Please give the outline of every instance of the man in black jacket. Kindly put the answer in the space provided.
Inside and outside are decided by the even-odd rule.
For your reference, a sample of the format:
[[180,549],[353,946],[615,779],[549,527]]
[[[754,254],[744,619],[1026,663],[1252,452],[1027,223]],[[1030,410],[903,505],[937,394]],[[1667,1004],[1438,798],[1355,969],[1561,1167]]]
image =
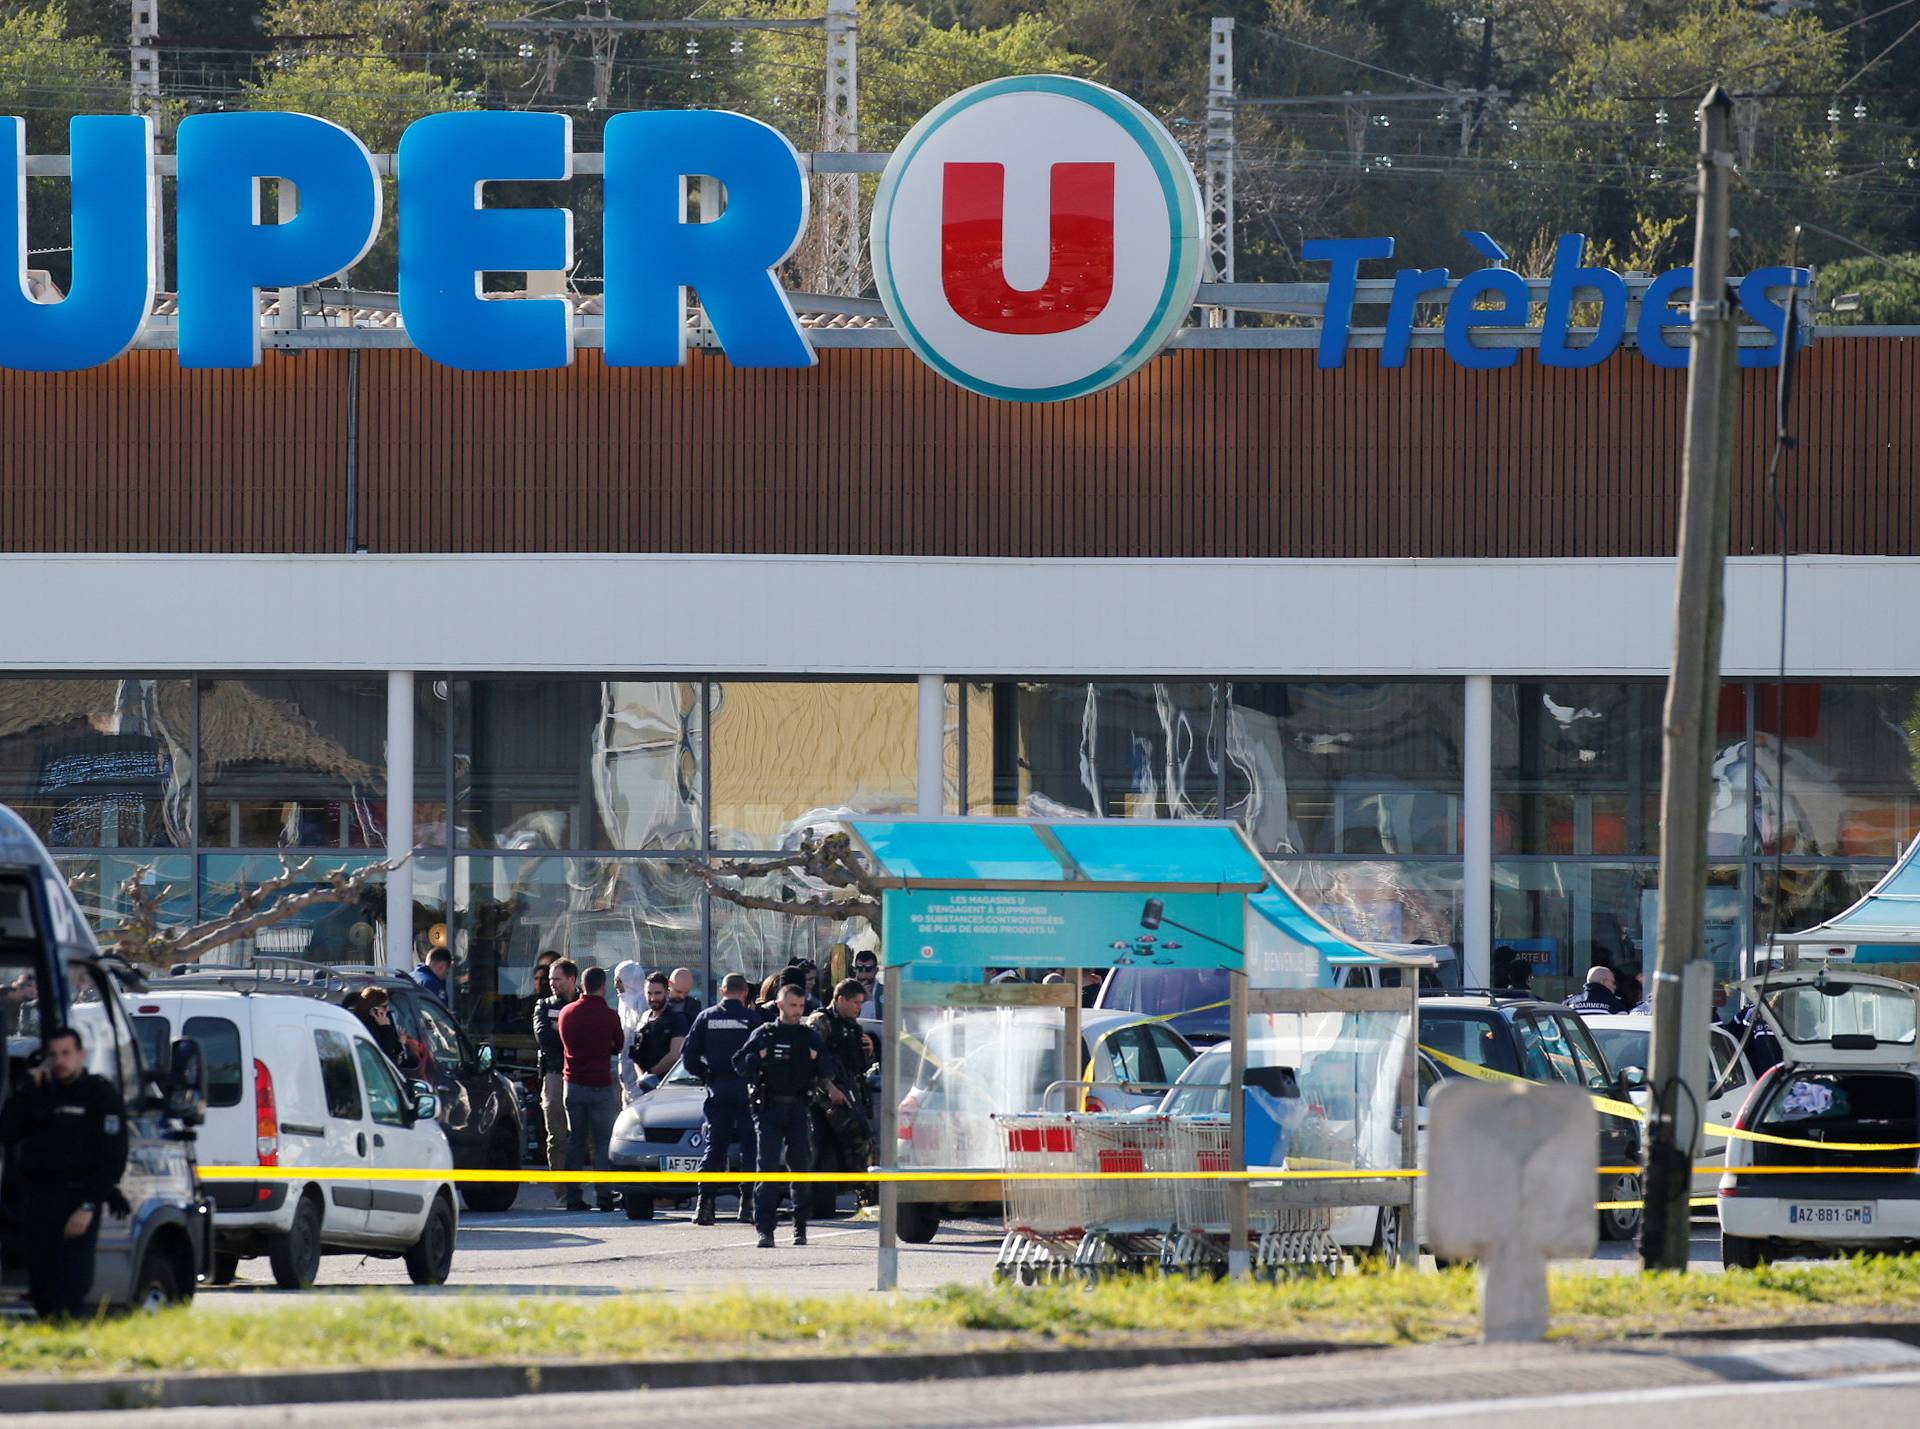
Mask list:
[[0,1146],[19,1147],[18,1162],[26,1193],[30,1297],[37,1313],[44,1319],[80,1316],[94,1277],[95,1249],[102,1216],[109,1207],[124,1216],[130,1211],[118,1188],[129,1153],[123,1106],[119,1092],[108,1079],[88,1073],[79,1033],[59,1027],[44,1038],[46,1058],[12,1094],[0,1114]]
[[[808,1097],[816,1076],[834,1077],[835,1067],[820,1035],[800,1021],[807,1005],[804,988],[788,982],[777,994],[778,1021],[756,1027],[734,1059],[734,1068],[748,1083],[756,1136],[756,1158],[763,1177],[784,1166],[789,1172],[807,1172],[811,1167]],[[771,1248],[781,1194],[777,1184],[763,1178],[754,1193],[755,1222],[760,1248]],[[805,1245],[807,1200],[800,1183],[791,1185],[795,1246]]]
[[[731,973],[721,981],[721,1002],[697,1015],[681,1051],[685,1068],[705,1084],[706,1147],[700,1168],[703,1173],[727,1170],[732,1147],[739,1146],[742,1172],[755,1170],[756,1147],[745,1079],[735,1070],[734,1059],[761,1020],[747,1002],[753,986],[743,974]],[[697,1197],[695,1222],[704,1225],[714,1224],[717,1189],[713,1183],[702,1183]],[[738,1219],[744,1222],[752,1219],[752,1199],[749,1184],[740,1184]]]
[[[547,970],[551,995],[535,1002],[532,1019],[541,1085],[541,1098],[548,1169],[558,1171],[565,1169],[568,1132],[563,1074],[563,1050],[557,1025],[560,1013],[575,999],[578,989],[578,966],[571,959],[560,959]],[[556,1205],[567,1201],[566,1187],[556,1183],[552,1188]]]

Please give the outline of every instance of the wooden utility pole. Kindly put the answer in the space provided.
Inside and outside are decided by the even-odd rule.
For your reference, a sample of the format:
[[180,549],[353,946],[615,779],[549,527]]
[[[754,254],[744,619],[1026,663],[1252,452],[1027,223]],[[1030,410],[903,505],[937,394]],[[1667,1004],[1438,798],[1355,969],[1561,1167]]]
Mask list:
[[1688,1009],[1683,998],[1684,971],[1700,952],[1706,884],[1706,831],[1718,698],[1730,498],[1730,471],[1737,382],[1734,316],[1728,299],[1729,175],[1734,162],[1727,146],[1732,100],[1715,84],[1700,105],[1699,197],[1697,210],[1682,499],[1675,598],[1673,660],[1665,706],[1658,937],[1652,988],[1651,1105],[1647,1127],[1642,1255],[1646,1269],[1684,1269],[1688,1262],[1692,1160],[1705,1088],[1684,1076],[1689,1040],[1706,1038],[1705,1009]]

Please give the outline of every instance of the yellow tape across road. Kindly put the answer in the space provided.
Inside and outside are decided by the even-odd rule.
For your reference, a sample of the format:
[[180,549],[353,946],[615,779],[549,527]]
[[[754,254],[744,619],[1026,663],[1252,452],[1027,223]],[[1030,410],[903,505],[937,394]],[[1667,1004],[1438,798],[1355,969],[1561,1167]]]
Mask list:
[[975,1182],[1239,1180],[1251,1181],[1411,1179],[1426,1174],[1418,1169],[1373,1170],[1333,1169],[1214,1171],[1064,1172],[970,1170],[793,1172],[512,1171],[495,1169],[445,1170],[414,1168],[303,1168],[236,1166],[198,1167],[201,1180],[226,1181],[364,1180],[409,1182],[438,1181],[585,1184],[755,1184],[766,1181],[862,1184],[881,1182]]

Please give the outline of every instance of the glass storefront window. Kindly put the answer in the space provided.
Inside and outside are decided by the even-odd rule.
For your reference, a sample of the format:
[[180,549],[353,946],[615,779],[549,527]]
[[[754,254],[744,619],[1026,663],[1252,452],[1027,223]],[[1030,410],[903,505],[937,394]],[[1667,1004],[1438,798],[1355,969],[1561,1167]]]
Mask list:
[[[389,957],[386,923],[386,874],[376,876],[352,900],[319,899],[285,921],[263,927],[244,939],[210,950],[205,961],[223,965],[243,964],[257,955],[280,956],[327,964],[415,965],[415,939],[446,923],[446,863],[438,858],[413,859],[414,925]],[[200,859],[200,917],[207,922],[228,915],[248,891],[255,891],[281,874],[280,856],[270,854],[214,854]],[[285,858],[300,874],[291,884],[275,893],[263,906],[270,907],[280,897],[295,896],[323,889],[331,872],[351,873],[381,860],[378,855],[342,855],[323,851],[288,851]]]
[[[1812,864],[1784,861],[1778,885],[1782,892],[1774,908],[1776,932],[1801,932],[1832,918],[1857,902],[1890,870],[1891,863]],[[1758,945],[1767,936],[1769,903],[1774,901],[1775,869],[1770,859],[1756,864],[1754,940]]]
[[455,779],[459,797],[461,846],[513,850],[564,849],[690,849],[700,847],[701,732],[698,682],[556,679],[478,679],[453,682]]
[[56,861],[79,906],[98,935],[124,922],[133,910],[125,891],[126,881],[138,875],[140,891],[148,898],[159,898],[157,918],[162,927],[183,927],[193,923],[194,879],[193,858],[184,854],[165,854],[134,858],[92,854],[59,856]]
[[192,844],[192,688],[186,679],[96,678],[0,678],[0,801],[17,812],[49,847],[101,848],[187,846]]
[[1259,848],[1270,854],[1446,855],[1459,853],[1458,826],[1462,780],[1463,691],[1459,680],[1423,682],[1236,683],[1228,687],[1231,704],[1227,728],[1227,815],[1243,823]]
[[202,838],[207,846],[241,848],[366,848],[383,846],[385,834],[385,750],[387,691],[385,678],[315,678],[201,681],[199,713],[202,786]]
[[821,814],[911,812],[917,801],[917,686],[912,683],[849,683],[786,681],[715,681],[710,684],[712,843],[716,848],[781,848],[793,842],[804,822]]
[[1195,682],[1140,683],[1024,682],[993,685],[989,728],[981,738],[979,710],[969,710],[969,784],[976,788],[981,764],[991,771],[992,813],[1006,815],[1080,814],[1118,818],[1213,818],[1218,813],[1219,686]]
[[[1615,857],[1658,854],[1664,684],[1655,680],[1622,682],[1551,680],[1532,682],[1495,682],[1493,770],[1496,803],[1493,845],[1501,853]],[[1736,718],[1736,728],[1723,732],[1730,747],[1715,767],[1717,785],[1710,835],[1713,853],[1738,853],[1745,826],[1744,718]]]
[[[1458,861],[1289,860],[1272,864],[1281,879],[1308,908],[1333,927],[1362,942],[1427,943],[1458,948],[1460,937],[1462,866]],[[1454,966],[1440,969],[1444,981],[1459,982],[1457,959]]]
[[[829,918],[799,917],[764,910],[746,909],[715,895],[711,901],[713,948],[712,970],[715,980],[731,972],[742,972],[755,984],[756,992],[762,982],[796,958],[811,959],[822,969],[827,968],[834,946],[866,927],[864,920],[844,921]],[[745,880],[742,891],[779,896],[773,880]]]
[[695,971],[697,989],[704,985],[703,885],[679,861],[659,858],[587,858],[548,856],[462,856],[455,859],[456,972],[462,984],[457,1010],[476,1038],[491,1039],[531,1062],[532,968],[539,951],[553,950],[585,967],[596,964],[611,974],[621,961],[632,959],[649,972],[684,966]]
[[1798,683],[1785,686],[1784,710],[1776,686],[1763,680],[1754,686],[1756,838],[1761,853],[1773,852],[1778,837],[1788,857],[1895,858],[1920,832],[1920,780],[1916,779],[1916,750],[1920,750],[1920,681],[1877,683]]
[[[1492,960],[1496,967],[1512,957],[1522,957],[1534,964],[1534,988],[1543,996],[1559,998],[1578,990],[1588,967],[1603,963],[1624,976],[1636,975],[1653,962],[1658,920],[1658,864],[1527,860],[1494,863]],[[1730,976],[1745,936],[1740,865],[1734,864],[1710,865],[1703,944],[1722,981]]]

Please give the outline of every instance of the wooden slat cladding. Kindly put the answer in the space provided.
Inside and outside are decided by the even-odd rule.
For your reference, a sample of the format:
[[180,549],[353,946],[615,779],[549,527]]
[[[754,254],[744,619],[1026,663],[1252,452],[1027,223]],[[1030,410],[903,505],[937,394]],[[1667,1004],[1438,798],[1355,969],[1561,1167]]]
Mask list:
[[[1471,373],[1427,349],[1393,372],[1359,351],[1338,371],[1319,371],[1311,351],[1197,350],[1168,353],[1116,388],[1067,404],[1032,407],[978,399],[946,383],[903,350],[824,350],[812,372],[746,371],[699,352],[682,371],[608,369],[591,350],[562,372],[486,376],[457,372],[400,349],[359,354],[359,535],[371,551],[801,552],[891,555],[1337,557],[1589,557],[1669,554],[1678,506],[1685,377],[1624,354],[1589,372],[1542,369],[1527,352],[1512,371]],[[254,373],[185,374],[169,352],[139,352],[105,369],[69,377],[0,376],[0,548],[15,551],[339,551],[346,541],[346,354],[269,355]],[[1849,554],[1920,554],[1920,357],[1911,338],[1826,338],[1804,355],[1785,488],[1794,550]],[[1766,552],[1774,542],[1764,471],[1772,427],[1772,373],[1744,372],[1731,549]]]
[[0,550],[11,552],[328,552],[345,550],[347,354],[316,351],[290,356],[270,354],[258,371],[183,372],[171,351],[139,350],[100,368],[63,376],[0,372]]

